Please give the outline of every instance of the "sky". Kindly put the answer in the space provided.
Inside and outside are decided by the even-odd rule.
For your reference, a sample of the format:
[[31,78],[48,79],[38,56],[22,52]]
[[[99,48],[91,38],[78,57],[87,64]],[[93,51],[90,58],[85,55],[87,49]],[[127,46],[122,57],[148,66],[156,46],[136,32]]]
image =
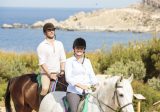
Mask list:
[[38,7],[55,8],[118,8],[125,7],[131,4],[138,3],[136,2],[140,2],[143,0],[0,0],[0,7],[36,7],[34,8]]

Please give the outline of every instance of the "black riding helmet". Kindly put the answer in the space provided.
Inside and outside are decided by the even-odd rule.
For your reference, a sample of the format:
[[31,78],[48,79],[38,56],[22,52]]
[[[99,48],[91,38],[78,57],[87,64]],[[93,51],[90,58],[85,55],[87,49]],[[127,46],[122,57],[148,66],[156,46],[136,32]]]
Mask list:
[[76,47],[81,47],[85,49],[86,49],[86,42],[83,38],[79,37],[80,38],[75,39],[73,45],[73,49]]
[[43,32],[45,33],[47,29],[56,29],[52,23],[46,23],[43,27]]

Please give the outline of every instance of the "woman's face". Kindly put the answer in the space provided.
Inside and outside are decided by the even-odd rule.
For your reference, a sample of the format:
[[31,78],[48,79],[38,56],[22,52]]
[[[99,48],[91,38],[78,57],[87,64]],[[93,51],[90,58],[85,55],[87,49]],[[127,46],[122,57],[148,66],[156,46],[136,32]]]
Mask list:
[[82,47],[75,47],[74,50],[76,56],[82,56],[84,53],[85,49]]

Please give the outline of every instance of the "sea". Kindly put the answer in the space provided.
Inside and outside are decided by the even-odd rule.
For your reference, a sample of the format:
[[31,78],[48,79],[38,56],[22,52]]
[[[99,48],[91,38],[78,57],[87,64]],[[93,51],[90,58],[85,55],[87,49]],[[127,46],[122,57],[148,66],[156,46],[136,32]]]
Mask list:
[[[99,50],[105,47],[105,49],[109,50],[111,49],[113,45],[119,44],[128,45],[129,42],[137,42],[149,40],[153,37],[152,33],[143,33],[123,32],[111,32],[103,31],[105,32],[91,31],[72,31],[60,30],[56,30],[56,39],[62,42],[67,53],[68,52],[72,51],[72,46],[73,42],[76,38],[81,37],[85,39],[87,44],[87,51],[94,51]],[[91,12],[99,9],[90,9],[84,8],[86,9],[78,8],[16,8],[4,7],[0,7],[0,26],[4,24],[10,24],[17,23],[26,24],[30,25],[38,21],[42,21],[46,19],[50,19],[53,18],[60,22],[61,21],[63,21],[73,15],[80,12]],[[44,40],[44,35],[42,31],[42,28],[35,29],[27,28],[7,29],[0,28],[0,50],[6,51],[21,52],[36,52],[36,49],[39,43]]]

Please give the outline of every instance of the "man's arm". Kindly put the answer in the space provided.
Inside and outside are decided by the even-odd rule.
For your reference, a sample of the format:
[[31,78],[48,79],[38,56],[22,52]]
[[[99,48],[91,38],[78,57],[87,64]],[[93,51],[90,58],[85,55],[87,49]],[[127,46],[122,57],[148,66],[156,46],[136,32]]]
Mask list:
[[60,65],[60,77],[65,74],[65,62],[61,62]]
[[57,74],[55,73],[50,73],[46,65],[44,64],[40,65],[40,66],[45,72],[48,77],[55,80],[57,79]]

